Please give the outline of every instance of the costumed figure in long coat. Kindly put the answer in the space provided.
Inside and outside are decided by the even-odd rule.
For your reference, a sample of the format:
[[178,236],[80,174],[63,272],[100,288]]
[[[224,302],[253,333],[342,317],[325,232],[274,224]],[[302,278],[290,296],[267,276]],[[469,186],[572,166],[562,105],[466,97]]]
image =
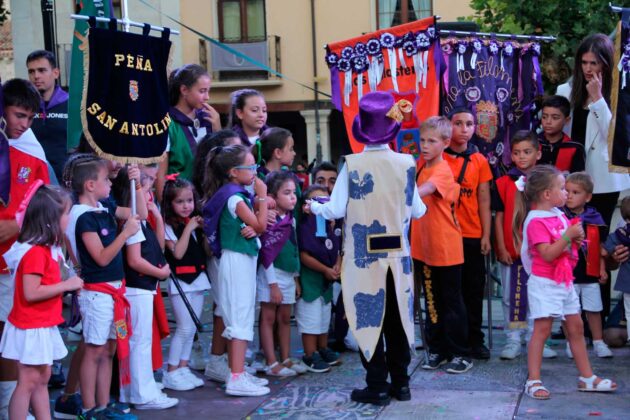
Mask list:
[[[373,92],[363,96],[359,104],[359,113],[353,123],[352,132],[355,139],[366,145],[363,152],[346,156],[329,202],[322,204],[312,201],[310,211],[329,220],[345,218],[341,278],[343,296],[349,325],[359,344],[362,363],[367,372],[366,376],[367,388],[353,391],[351,397],[353,401],[383,405],[389,404],[391,395],[400,400],[410,400],[407,369],[410,362],[410,347],[414,342],[414,293],[412,266],[408,236],[410,219],[422,217],[426,209],[419,196],[415,182],[415,160],[409,155],[397,153],[388,148],[388,143],[395,139],[400,129],[400,122],[387,115],[401,115],[391,94],[384,92]],[[385,352],[383,335],[387,344]],[[391,384],[386,381],[391,374]]]

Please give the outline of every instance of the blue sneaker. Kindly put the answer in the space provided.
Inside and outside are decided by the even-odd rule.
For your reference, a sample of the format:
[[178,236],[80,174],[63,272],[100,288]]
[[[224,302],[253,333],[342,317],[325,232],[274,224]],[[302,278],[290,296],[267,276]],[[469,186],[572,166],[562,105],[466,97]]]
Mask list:
[[329,348],[319,349],[319,353],[323,361],[324,361],[329,364],[327,365],[334,366],[340,364],[339,355],[338,353],[334,351]]
[[116,410],[121,411],[125,414],[129,414],[131,412],[131,408],[129,404],[125,403],[119,401],[111,400],[107,407]]
[[84,413],[80,413],[76,418],[78,419],[76,420],[104,420],[106,417],[103,416],[104,410],[97,411],[96,408],[94,408]]
[[63,367],[60,361],[53,361],[53,364],[51,368],[51,375],[48,384],[48,386],[52,388],[59,389],[64,387],[66,383],[66,379],[64,374]]
[[77,393],[69,395],[62,395],[58,397],[55,401],[53,414],[55,419],[75,419],[82,414],[82,400],[80,394]]
[[120,410],[115,408],[111,408],[108,406],[107,408],[98,413],[103,419],[116,420],[136,420],[139,418],[135,415],[130,413],[126,413]]

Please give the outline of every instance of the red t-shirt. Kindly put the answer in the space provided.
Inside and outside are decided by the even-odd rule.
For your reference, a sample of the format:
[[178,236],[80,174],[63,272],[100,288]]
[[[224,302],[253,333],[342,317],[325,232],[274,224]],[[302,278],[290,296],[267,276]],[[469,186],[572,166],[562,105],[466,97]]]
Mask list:
[[[29,187],[35,180],[40,179],[46,184],[49,184],[49,178],[48,167],[46,162],[32,155],[19,150],[15,147],[9,147],[11,179],[9,202],[7,207],[0,206],[0,220],[15,220],[15,214]],[[1,256],[11,247],[17,238],[17,234],[4,242],[0,242],[0,273],[8,273],[6,263]]]
[[8,317],[8,321],[18,328],[25,329],[42,328],[56,326],[64,322],[62,315],[62,296],[58,295],[52,298],[35,302],[28,302],[24,296],[24,275],[31,274],[41,276],[41,285],[52,285],[61,282],[61,274],[58,262],[52,258],[51,249],[48,247],[36,245],[26,252],[19,263],[15,277],[15,287],[13,307]]

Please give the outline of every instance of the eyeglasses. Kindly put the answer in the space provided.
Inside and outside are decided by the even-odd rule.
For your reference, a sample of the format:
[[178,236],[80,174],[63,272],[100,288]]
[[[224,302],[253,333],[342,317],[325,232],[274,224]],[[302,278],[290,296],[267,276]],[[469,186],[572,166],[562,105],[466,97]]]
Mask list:
[[252,172],[256,172],[259,167],[259,165],[256,164],[252,165],[241,165],[233,167],[236,169],[239,169],[248,170]]

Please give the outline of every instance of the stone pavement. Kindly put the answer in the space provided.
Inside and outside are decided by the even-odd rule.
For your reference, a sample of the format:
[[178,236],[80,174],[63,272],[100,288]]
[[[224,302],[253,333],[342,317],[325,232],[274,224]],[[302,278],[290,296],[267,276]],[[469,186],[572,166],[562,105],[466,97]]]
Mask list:
[[[543,361],[543,381],[553,395],[548,401],[536,401],[522,394],[527,374],[525,345],[521,356],[512,361],[503,361],[498,358],[504,341],[500,318],[500,300],[492,302],[495,325],[492,358],[488,361],[474,361],[475,365],[469,372],[459,375],[448,374],[444,370],[424,371],[419,365],[425,353],[419,349],[410,364],[412,400],[408,402],[393,401],[386,408],[352,402],[349,397],[353,388],[364,387],[364,372],[357,353],[347,352],[341,355],[342,364],[325,374],[310,373],[294,378],[270,378],[271,394],[264,397],[239,398],[226,396],[222,385],[207,380],[205,387],[187,392],[167,391],[168,395],[179,398],[181,403],[172,409],[157,411],[133,411],[142,419],[274,419],[278,418],[299,419],[484,419],[576,419],[594,417],[613,419],[630,419],[630,346],[613,350],[615,357],[611,359],[597,359],[589,348],[595,372],[601,376],[614,378],[620,388],[613,394],[583,393],[576,391],[577,371],[573,362],[564,355],[565,340],[552,340],[551,345],[559,354],[557,359]],[[292,353],[299,358],[303,350],[295,326],[292,327]],[[205,332],[199,336],[205,349],[209,347],[211,323],[205,323]],[[209,301],[204,310],[202,321],[211,321]],[[165,358],[168,350],[168,339],[163,342]],[[259,348],[256,341],[250,348]]]

